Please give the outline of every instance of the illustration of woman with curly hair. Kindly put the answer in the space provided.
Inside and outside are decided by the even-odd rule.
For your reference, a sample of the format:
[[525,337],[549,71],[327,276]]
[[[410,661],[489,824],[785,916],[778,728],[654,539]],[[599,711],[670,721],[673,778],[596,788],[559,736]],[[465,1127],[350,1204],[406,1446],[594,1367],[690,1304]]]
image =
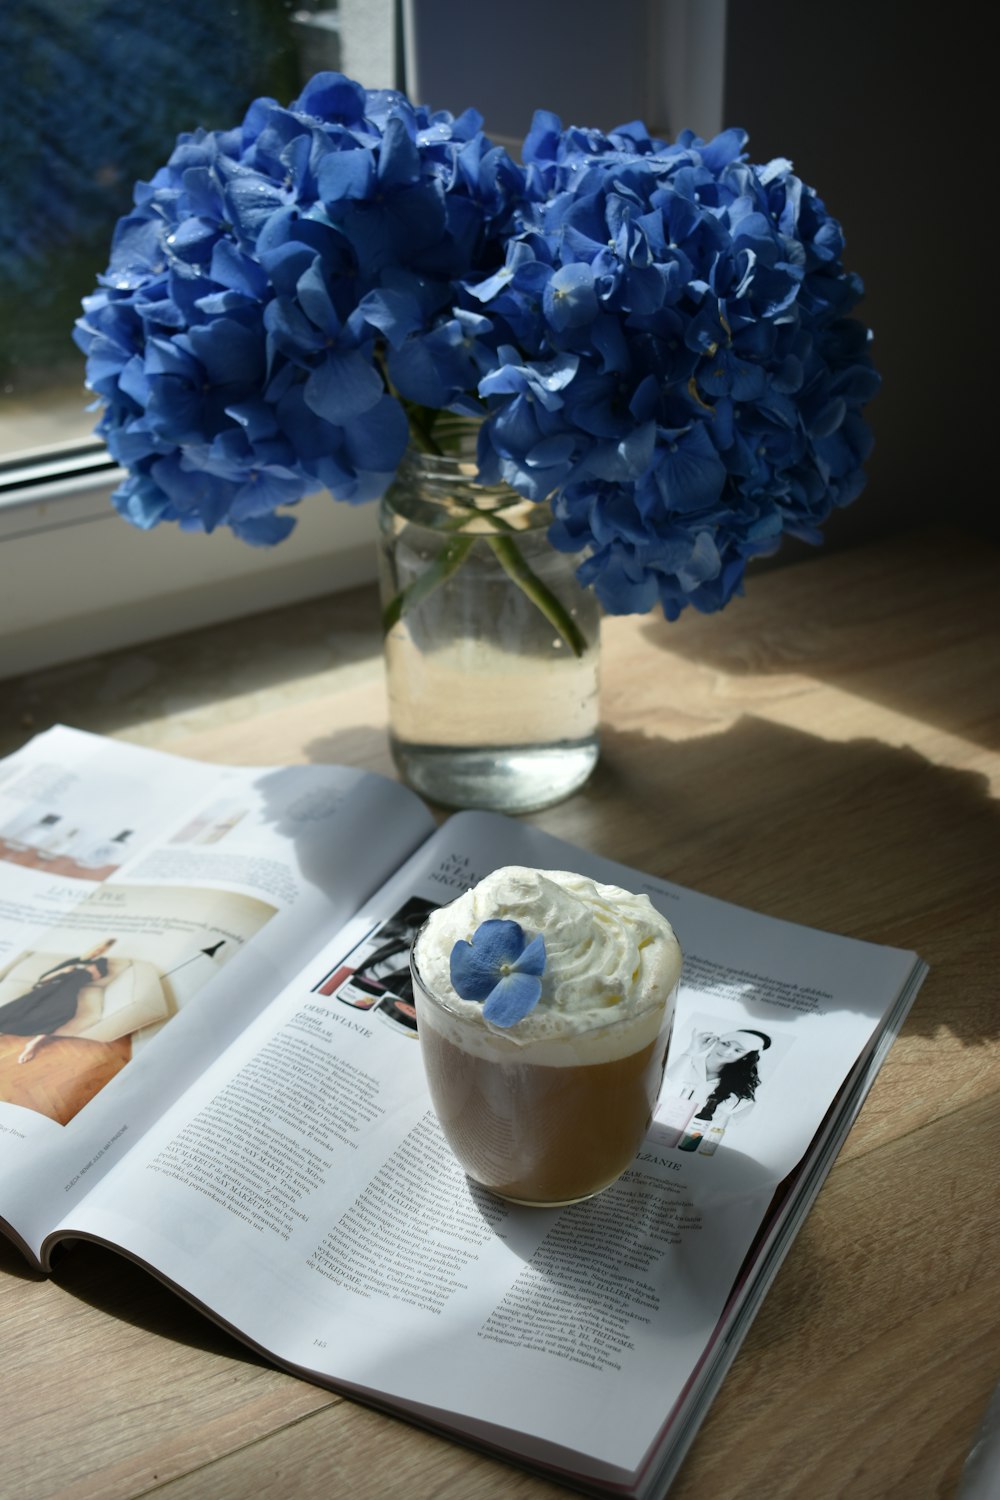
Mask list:
[[697,1102],[697,1117],[702,1120],[711,1120],[719,1114],[729,1117],[746,1110],[754,1102],[760,1079],[757,1065],[762,1053],[771,1047],[771,1036],[752,1028],[741,1028],[727,1033],[696,1030],[686,1051],[668,1065],[667,1076],[671,1095],[687,1091]]
[[771,1038],[764,1033],[754,1030],[738,1030],[718,1037],[706,1058],[706,1079],[715,1085],[698,1113],[701,1119],[712,1119],[720,1108],[729,1116],[753,1103],[760,1080],[757,1066],[761,1053],[771,1047]]

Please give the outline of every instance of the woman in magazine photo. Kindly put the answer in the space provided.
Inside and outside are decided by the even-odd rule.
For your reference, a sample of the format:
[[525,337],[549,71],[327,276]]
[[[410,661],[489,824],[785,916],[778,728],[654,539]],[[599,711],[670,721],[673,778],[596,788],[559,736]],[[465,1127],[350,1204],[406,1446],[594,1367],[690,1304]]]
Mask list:
[[61,1033],[75,1018],[81,991],[89,985],[99,982],[108,976],[109,967],[106,955],[116,940],[110,937],[84,954],[66,959],[42,973],[24,994],[0,1007],[0,1033],[30,1038],[17,1060],[21,1063],[28,1063],[49,1038]]
[[760,1082],[758,1064],[761,1054],[771,1046],[771,1037],[756,1029],[742,1028],[723,1033],[696,1029],[686,1050],[669,1062],[666,1074],[669,1095],[677,1095],[689,1091],[697,1104],[696,1114],[700,1120],[711,1120],[722,1114],[729,1119],[749,1109],[754,1103]]

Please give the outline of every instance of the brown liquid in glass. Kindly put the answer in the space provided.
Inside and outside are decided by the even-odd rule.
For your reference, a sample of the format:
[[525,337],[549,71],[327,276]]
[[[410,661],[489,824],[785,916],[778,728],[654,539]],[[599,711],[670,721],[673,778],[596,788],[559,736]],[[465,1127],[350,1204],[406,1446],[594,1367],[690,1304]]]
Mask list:
[[421,1046],[431,1097],[444,1134],[460,1163],[472,1178],[503,1197],[527,1203],[565,1204],[596,1193],[614,1181],[631,1162],[647,1130],[662,1082],[669,1034],[667,1029],[641,1050],[613,1061],[561,1067],[488,1059],[462,1051],[428,1024],[420,1031]]

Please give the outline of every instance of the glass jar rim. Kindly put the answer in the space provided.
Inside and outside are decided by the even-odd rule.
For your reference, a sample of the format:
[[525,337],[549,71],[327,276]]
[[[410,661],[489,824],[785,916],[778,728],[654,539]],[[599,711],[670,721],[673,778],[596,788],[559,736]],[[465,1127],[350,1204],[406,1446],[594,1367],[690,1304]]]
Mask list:
[[428,474],[439,473],[443,476],[458,477],[471,484],[479,484],[478,473],[478,464],[474,455],[466,456],[455,453],[435,453],[422,449],[411,443],[406,449],[399,466],[400,471],[404,467],[413,468]]
[[525,496],[504,481],[480,481],[475,460],[448,454],[427,453],[410,445],[383,497],[383,511],[432,530],[481,532],[485,534],[526,534],[547,531],[553,520],[549,499],[534,500]]

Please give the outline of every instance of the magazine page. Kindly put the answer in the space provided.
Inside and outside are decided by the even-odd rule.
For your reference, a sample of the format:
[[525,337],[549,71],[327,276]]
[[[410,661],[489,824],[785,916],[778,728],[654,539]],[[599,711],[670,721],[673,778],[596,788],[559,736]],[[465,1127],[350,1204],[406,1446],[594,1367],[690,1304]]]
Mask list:
[[[282,1364],[573,1479],[637,1489],[662,1440],[663,1427],[705,1354],[777,1186],[807,1151],[834,1098],[920,968],[915,956],[784,924],[646,877],[566,845],[530,827],[482,813],[453,817],[228,1049],[61,1226],[61,1234],[90,1236],[122,1247]],[[425,1090],[406,960],[407,943],[426,913],[501,864],[566,868],[647,893],[674,925],[688,962],[661,1108],[636,1161],[617,1183],[595,1198],[558,1211],[514,1207],[469,1184],[444,1142]],[[719,1057],[747,1030],[761,1041],[755,1095],[727,1118],[720,1139],[691,1146],[682,1116],[695,1086],[705,1091]]]
[[42,734],[0,767],[0,1213],[23,1239],[36,1242],[89,1186],[89,1176],[107,1167],[275,993],[434,827],[430,813],[412,793],[386,779],[342,767],[312,766],[267,770],[212,766],[59,727]]

